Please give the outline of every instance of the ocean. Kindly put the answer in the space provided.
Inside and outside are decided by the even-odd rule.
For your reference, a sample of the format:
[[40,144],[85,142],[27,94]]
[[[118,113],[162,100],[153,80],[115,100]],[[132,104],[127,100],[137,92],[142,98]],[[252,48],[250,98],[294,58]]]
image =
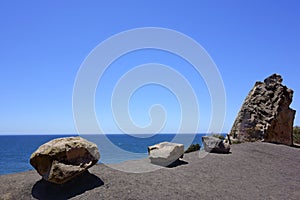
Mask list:
[[[185,149],[187,149],[189,144],[198,144],[202,145],[201,137],[207,134],[198,134],[194,135],[190,134],[160,134],[153,135],[139,135],[138,137],[124,134],[96,135],[79,135],[97,144],[100,152],[100,158],[99,163],[109,164],[145,158],[148,156],[147,151],[147,147],[161,142],[166,141],[181,143],[185,145]],[[0,175],[32,170],[33,168],[29,163],[29,159],[32,153],[41,145],[53,139],[63,137],[69,137],[73,135],[2,135],[0,138]]]

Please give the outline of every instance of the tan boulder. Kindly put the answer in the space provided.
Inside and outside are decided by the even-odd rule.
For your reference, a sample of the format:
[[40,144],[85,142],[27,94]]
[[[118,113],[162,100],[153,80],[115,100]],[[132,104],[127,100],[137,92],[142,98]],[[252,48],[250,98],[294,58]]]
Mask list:
[[148,147],[149,158],[151,162],[151,163],[162,166],[169,166],[180,158],[182,158],[184,153],[184,145],[182,144],[173,143],[169,142],[164,142],[151,146]]
[[52,140],[42,145],[31,155],[30,159],[30,163],[45,180],[58,184],[61,184],[66,182],[77,176],[91,167],[98,162],[100,158],[100,154],[98,150],[97,145],[84,139],[80,137],[69,137],[65,138],[60,138]]

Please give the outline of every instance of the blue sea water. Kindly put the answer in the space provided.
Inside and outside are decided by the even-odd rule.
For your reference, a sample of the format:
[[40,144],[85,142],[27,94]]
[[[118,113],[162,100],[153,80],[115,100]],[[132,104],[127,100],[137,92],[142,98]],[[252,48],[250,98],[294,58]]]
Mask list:
[[[152,136],[150,135],[143,135],[143,137],[139,137],[123,134],[112,134],[108,135],[93,135],[81,136],[97,144],[99,148],[101,156],[99,163],[119,163],[124,161],[145,158],[147,157],[147,147],[164,141],[168,141],[177,142],[185,144],[185,148],[191,143],[195,144],[196,143],[202,144],[201,139],[204,134],[188,135],[190,134],[157,134]],[[41,145],[53,139],[63,137],[69,137],[72,135],[10,135],[4,136],[0,136],[0,175],[25,171],[33,169],[29,162],[30,155]],[[178,139],[178,135],[181,135]]]

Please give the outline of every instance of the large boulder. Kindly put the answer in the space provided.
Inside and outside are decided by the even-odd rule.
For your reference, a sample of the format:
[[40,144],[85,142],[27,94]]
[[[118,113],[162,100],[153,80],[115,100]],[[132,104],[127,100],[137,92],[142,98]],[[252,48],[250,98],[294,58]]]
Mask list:
[[148,147],[149,158],[151,162],[151,163],[162,166],[169,166],[180,158],[182,158],[184,153],[184,145],[182,144],[173,143],[169,142],[164,142],[151,146]]
[[226,143],[222,140],[218,138],[211,136],[203,136],[202,138],[202,142],[204,146],[204,150],[211,153],[229,153],[230,149],[230,144],[228,143]]
[[296,111],[289,107],[292,102],[293,94],[293,90],[287,88],[286,86],[282,85],[283,78],[277,74],[273,74],[273,75],[265,79],[264,82],[257,82],[246,98],[238,114],[230,133],[231,137],[241,142],[262,140],[269,142],[279,143],[289,145],[293,145],[293,124]]
[[44,179],[48,181],[53,183],[60,184],[64,183],[79,175],[98,162],[100,155],[96,144],[90,142],[80,137],[69,137],[65,138],[60,138],[52,140],[42,145],[31,155],[30,159],[30,163]]

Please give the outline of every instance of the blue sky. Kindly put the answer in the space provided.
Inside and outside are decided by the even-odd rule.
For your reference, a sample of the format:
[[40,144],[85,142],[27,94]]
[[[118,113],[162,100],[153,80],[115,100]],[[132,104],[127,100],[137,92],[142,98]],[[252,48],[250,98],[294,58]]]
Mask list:
[[[83,61],[97,45],[114,34],[134,28],[149,27],[161,27],[175,30],[187,35],[192,38],[204,47],[216,64],[223,79],[227,97],[226,116],[223,132],[229,131],[244,99],[256,81],[261,80],[274,73],[278,73],[283,76],[285,85],[294,90],[294,101],[291,107],[300,111],[300,86],[299,82],[300,50],[300,15],[299,11],[300,5],[299,1],[269,1],[265,0],[243,1],[238,0],[176,1],[60,1],[0,1],[0,8],[0,111],[0,133],[75,133],[75,127],[72,110],[72,95],[74,82],[78,71]],[[110,67],[97,89],[95,106],[98,119],[108,132],[116,132],[116,126],[113,122],[109,107],[109,99],[111,90],[125,68],[129,70],[136,65],[151,62],[163,63],[175,68],[189,80],[196,91],[199,100],[200,120],[199,132],[206,131],[209,123],[210,111],[210,102],[209,95],[202,78],[196,76],[190,66],[178,57],[162,52],[149,50],[138,52],[127,57],[121,58]],[[178,108],[178,101],[170,91],[157,85],[150,85],[139,89],[132,97],[129,103],[129,109],[132,118],[138,126],[144,126],[149,124],[148,108],[153,104],[163,104],[168,115],[164,132],[173,132],[180,121],[180,108]],[[295,124],[300,125],[300,118],[297,113]],[[126,67],[121,69],[117,62]]]

